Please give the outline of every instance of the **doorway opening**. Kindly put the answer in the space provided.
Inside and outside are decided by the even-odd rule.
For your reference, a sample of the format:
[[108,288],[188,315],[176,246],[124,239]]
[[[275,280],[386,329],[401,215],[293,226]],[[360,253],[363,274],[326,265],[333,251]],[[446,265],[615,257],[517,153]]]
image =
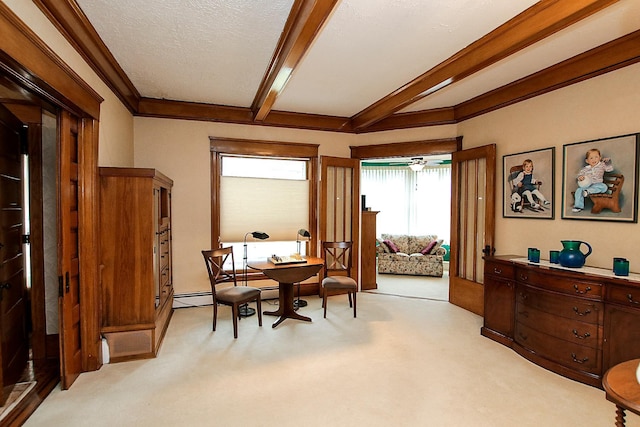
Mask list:
[[[384,248],[383,240],[398,236],[403,241],[409,236],[416,237],[433,236],[435,241],[441,240],[437,247],[441,246],[448,251],[450,244],[451,167],[451,154],[398,157],[367,159],[361,162],[361,189],[363,208],[377,212],[376,231],[376,252],[382,252]],[[434,275],[389,274],[388,269],[384,269],[384,274],[377,273],[377,293],[441,300],[448,300],[448,256],[443,256],[442,267],[444,280]]]
[[29,400],[36,396],[40,400],[50,392],[59,380],[59,368],[57,278],[57,141],[58,128],[56,109],[28,92],[0,74],[0,120],[3,131],[0,135],[0,157],[3,170],[0,182],[0,282],[4,285],[0,299],[0,333],[3,337],[0,349],[2,362],[0,400],[0,424],[22,421]]

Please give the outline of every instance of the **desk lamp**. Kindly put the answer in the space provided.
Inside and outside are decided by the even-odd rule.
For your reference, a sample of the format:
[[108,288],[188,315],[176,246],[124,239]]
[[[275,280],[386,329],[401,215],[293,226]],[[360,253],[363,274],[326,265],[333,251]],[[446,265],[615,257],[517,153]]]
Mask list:
[[[297,253],[301,256],[301,242],[300,237],[306,238],[310,238],[311,236],[309,231],[305,229],[299,229],[297,233]],[[307,301],[300,299],[300,283],[298,283],[298,292],[297,299],[294,303],[294,307],[296,310],[300,307],[307,306]]]
[[[247,286],[248,265],[247,248],[247,236],[251,234],[253,238],[264,240],[269,239],[269,235],[263,232],[257,231],[252,232],[245,233],[243,247],[244,251],[243,258],[243,265],[244,285]],[[239,314],[242,317],[247,317],[251,316],[255,314],[255,309],[248,307],[248,304],[245,304],[241,306],[240,305]]]

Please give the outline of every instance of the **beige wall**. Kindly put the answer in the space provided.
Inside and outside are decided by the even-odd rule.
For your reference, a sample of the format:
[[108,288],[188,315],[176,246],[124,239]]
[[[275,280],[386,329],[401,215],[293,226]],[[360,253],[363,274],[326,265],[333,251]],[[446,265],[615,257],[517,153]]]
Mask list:
[[267,127],[136,117],[134,121],[135,133],[135,166],[156,168],[174,180],[172,196],[172,216],[174,259],[174,285],[176,294],[206,291],[209,287],[200,251],[211,246],[210,170],[209,136],[318,144],[320,156],[350,157],[349,145],[359,145],[451,137],[455,136],[455,126],[446,126],[399,132],[382,132],[372,135],[359,135]]
[[71,68],[104,99],[100,107],[99,144],[99,166],[133,166],[133,116],[122,103],[94,72],[84,60],[40,11],[32,1],[22,0],[3,0],[6,5],[24,22]]
[[[570,86],[461,123],[458,127],[458,133],[463,136],[463,147],[468,148],[493,143],[497,144],[498,181],[497,195],[496,254],[526,254],[526,248],[532,246],[540,248],[544,258],[548,258],[548,250],[561,248],[560,239],[570,239],[588,241],[593,247],[593,254],[586,260],[589,265],[610,269],[614,255],[629,258],[632,271],[640,271],[640,256],[633,246],[640,238],[640,226],[636,224],[561,219],[560,201],[562,194],[562,163],[563,145],[571,143],[640,132],[640,65],[636,64],[611,73]],[[556,146],[555,181],[555,220],[544,220],[502,218],[502,155]]]

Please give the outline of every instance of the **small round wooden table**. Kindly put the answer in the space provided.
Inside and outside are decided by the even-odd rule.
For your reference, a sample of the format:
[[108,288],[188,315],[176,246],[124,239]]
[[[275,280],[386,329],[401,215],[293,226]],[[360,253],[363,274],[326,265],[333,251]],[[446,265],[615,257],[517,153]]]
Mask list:
[[293,304],[294,296],[293,288],[295,283],[301,282],[313,276],[319,272],[324,265],[324,260],[316,257],[304,256],[305,262],[303,263],[285,264],[277,265],[270,262],[252,262],[247,266],[253,269],[260,270],[269,278],[279,282],[279,308],[275,311],[264,311],[263,314],[268,315],[280,316],[277,321],[273,323],[272,328],[276,327],[283,321],[288,318],[311,322],[311,318],[298,314],[295,309]]
[[624,427],[625,423],[625,410],[628,410],[640,416],[640,385],[636,377],[636,371],[640,362],[640,358],[623,362],[609,369],[606,373],[603,379],[603,386],[606,393],[606,399],[612,402],[616,405],[616,421],[615,426],[620,427]]

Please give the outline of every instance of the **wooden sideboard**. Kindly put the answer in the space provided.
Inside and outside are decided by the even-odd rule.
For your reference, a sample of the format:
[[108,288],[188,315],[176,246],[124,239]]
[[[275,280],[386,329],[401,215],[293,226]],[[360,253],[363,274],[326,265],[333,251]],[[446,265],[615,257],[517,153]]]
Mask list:
[[566,377],[597,387],[602,387],[602,377],[609,368],[623,361],[640,358],[640,280],[610,276],[602,269],[603,275],[597,274],[599,269],[569,269],[557,268],[547,263],[537,264],[522,262],[522,257],[514,256],[485,258],[484,295],[484,324],[481,331],[483,335],[511,348],[530,361]]
[[171,192],[173,181],[154,169],[126,168],[100,168],[100,225],[101,255],[102,333],[109,343],[110,358],[112,362],[138,358],[154,357],[157,353],[169,323],[173,308],[171,213]]
[[376,262],[376,215],[380,212],[376,211],[362,211],[361,243],[361,290],[366,290],[377,289],[376,275],[377,271]]

